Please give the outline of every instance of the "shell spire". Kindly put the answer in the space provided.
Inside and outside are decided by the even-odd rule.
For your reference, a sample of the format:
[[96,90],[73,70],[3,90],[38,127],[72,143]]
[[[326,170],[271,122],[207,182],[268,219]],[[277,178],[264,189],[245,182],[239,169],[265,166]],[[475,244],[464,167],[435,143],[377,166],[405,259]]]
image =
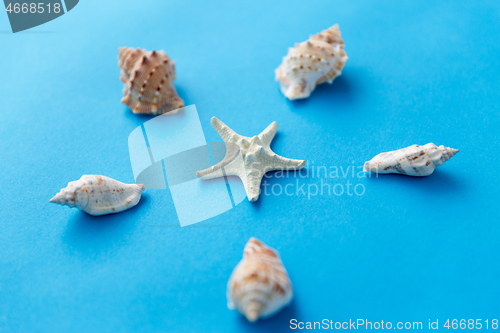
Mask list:
[[442,165],[443,164],[450,159],[459,152],[459,150],[448,147],[442,145],[434,149],[429,149],[428,154],[431,159],[436,166]]
[[146,187],[141,184],[125,184],[105,176],[95,175],[83,175],[79,180],[71,182],[51,199],[50,202],[71,207],[75,207],[91,215],[101,215],[121,212],[137,205],[141,197],[142,192]]
[[155,51],[149,52],[140,48],[136,49],[132,48],[121,47],[119,49],[118,64],[121,69],[120,79],[124,84],[123,98],[121,102],[128,106],[134,113],[141,113],[157,115],[179,109],[184,106],[184,101],[179,97],[173,84],[175,77],[175,63],[162,51],[157,52]]
[[366,172],[372,172],[385,174],[388,173],[397,173],[412,176],[426,176],[432,174],[437,166],[443,165],[447,161],[456,154],[460,150],[442,146],[437,146],[431,142],[423,146],[414,145],[401,149],[389,152],[379,154],[369,161],[365,162],[363,170]]
[[245,246],[243,258],[234,270],[228,283],[227,296],[229,309],[236,309],[250,321],[254,322],[260,318],[264,318],[274,314],[290,303],[293,295],[293,289],[287,272],[277,252],[257,239],[252,237]]
[[345,64],[348,58],[344,50],[344,43],[341,37],[339,27],[336,23],[335,25],[323,31],[316,35],[311,36],[309,40],[295,45],[294,47],[290,48],[288,54],[284,57],[282,62],[275,72],[276,76],[276,80],[280,82],[280,88],[283,94],[291,100],[304,98],[308,98],[317,85],[325,82],[332,83],[335,78],[340,75]]

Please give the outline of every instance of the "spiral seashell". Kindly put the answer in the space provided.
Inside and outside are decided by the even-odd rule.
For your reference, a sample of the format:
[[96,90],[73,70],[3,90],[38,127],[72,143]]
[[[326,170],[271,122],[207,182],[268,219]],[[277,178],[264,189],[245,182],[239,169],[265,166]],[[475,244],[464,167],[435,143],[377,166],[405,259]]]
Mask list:
[[275,72],[276,76],[276,80],[280,82],[280,88],[283,94],[291,100],[304,98],[308,98],[317,85],[325,82],[332,83],[335,78],[340,75],[345,64],[348,58],[344,50],[344,43],[341,37],[339,27],[336,23],[334,26],[316,35],[312,36],[307,41],[300,43],[289,49],[288,54],[284,57],[282,62]]
[[50,200],[50,202],[77,208],[91,215],[102,215],[121,212],[137,205],[141,197],[142,191],[146,188],[141,184],[125,184],[107,177],[98,175],[83,175],[79,180],[71,182]]
[[252,237],[245,246],[243,258],[235,268],[229,280],[227,292],[228,304],[228,309],[236,309],[250,321],[253,322],[261,318],[271,316],[290,303],[293,295],[292,285],[287,272],[277,252],[260,241]]
[[435,168],[443,164],[456,154],[459,150],[443,146],[437,146],[431,142],[423,146],[415,145],[394,151],[379,154],[372,159],[364,164],[364,172],[373,172],[385,174],[388,173],[397,173],[412,176],[426,176],[432,174]]
[[164,51],[155,52],[157,51],[147,52],[147,50],[121,47],[119,50],[119,66],[121,70],[120,80],[124,82],[124,96],[121,101],[126,105],[135,113],[140,113],[158,115],[184,107],[184,102],[178,95],[173,85],[175,77],[175,66],[174,61],[167,56]]

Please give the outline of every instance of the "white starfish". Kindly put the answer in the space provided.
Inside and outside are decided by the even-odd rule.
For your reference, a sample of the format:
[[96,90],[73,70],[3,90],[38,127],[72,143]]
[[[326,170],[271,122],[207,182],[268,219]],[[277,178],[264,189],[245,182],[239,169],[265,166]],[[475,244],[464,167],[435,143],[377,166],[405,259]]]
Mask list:
[[270,149],[270,145],[277,131],[277,121],[272,122],[260,135],[251,138],[239,135],[216,117],[212,117],[211,122],[212,126],[218,133],[226,144],[226,154],[223,160],[217,164],[207,169],[197,172],[197,176],[202,179],[211,179],[226,176],[238,176],[243,182],[248,199],[252,202],[258,199],[260,192],[260,185],[262,178],[266,172],[280,170],[297,170],[303,168],[305,164],[305,160],[297,160],[285,158],[278,155]]

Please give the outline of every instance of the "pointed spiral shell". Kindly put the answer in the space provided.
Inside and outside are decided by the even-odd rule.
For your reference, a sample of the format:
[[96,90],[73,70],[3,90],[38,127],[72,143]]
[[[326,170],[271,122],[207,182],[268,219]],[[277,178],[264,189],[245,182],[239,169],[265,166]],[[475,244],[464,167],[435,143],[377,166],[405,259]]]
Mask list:
[[308,98],[317,85],[325,82],[332,83],[335,77],[339,76],[348,58],[344,50],[344,43],[342,39],[338,25],[336,24],[316,35],[312,36],[307,41],[300,43],[289,49],[288,54],[284,57],[282,62],[275,72],[276,76],[276,80],[280,82],[280,88],[283,94],[291,100],[304,98]]
[[119,50],[119,66],[121,69],[121,74],[120,78],[124,85],[124,96],[121,101],[126,105],[135,113],[142,113],[158,115],[184,107],[184,102],[178,95],[173,85],[175,77],[175,66],[174,61],[167,56],[164,51],[155,52],[157,51],[147,52],[146,50],[121,47]]
[[397,173],[412,176],[426,176],[432,174],[436,167],[443,164],[456,154],[459,150],[443,146],[437,146],[431,142],[423,146],[415,145],[394,151],[379,154],[369,161],[365,162],[364,167],[364,172],[389,173]]
[[145,187],[141,184],[125,184],[107,177],[98,175],[83,175],[79,180],[71,182],[50,200],[50,202],[77,208],[91,215],[101,215],[121,212],[134,206],[139,202],[142,192]]
[[236,309],[250,321],[253,322],[261,318],[271,316],[290,303],[293,295],[292,285],[287,272],[277,252],[260,241],[252,237],[245,246],[243,258],[235,268],[229,280],[227,292],[228,304],[228,309]]

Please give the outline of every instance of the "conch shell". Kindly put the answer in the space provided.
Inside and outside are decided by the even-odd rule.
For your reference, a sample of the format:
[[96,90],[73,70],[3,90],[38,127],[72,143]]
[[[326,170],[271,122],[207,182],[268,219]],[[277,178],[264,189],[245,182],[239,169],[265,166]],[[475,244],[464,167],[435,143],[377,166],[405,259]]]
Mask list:
[[434,143],[429,143],[423,146],[415,145],[394,151],[387,152],[379,154],[369,161],[365,162],[363,171],[368,172],[373,172],[385,174],[390,173],[397,173],[412,176],[426,176],[432,174],[435,168],[443,164],[456,154],[460,150],[446,147],[442,145],[438,147]]
[[260,241],[252,237],[245,246],[243,258],[234,270],[228,283],[227,296],[229,309],[236,309],[250,321],[253,322],[261,318],[271,316],[290,303],[293,295],[292,285],[287,272],[277,252]]
[[125,184],[107,177],[98,175],[83,175],[79,180],[71,182],[50,200],[50,202],[77,208],[91,215],[102,215],[121,212],[137,205],[141,197],[142,191],[146,188],[141,184]]
[[297,44],[293,48],[289,48],[288,54],[284,57],[282,62],[275,72],[276,76],[276,80],[280,82],[280,88],[283,94],[291,100],[304,98],[308,98],[317,85],[325,82],[332,83],[335,77],[339,76],[348,58],[344,50],[344,43],[341,37],[339,27],[336,23],[334,26],[316,35],[312,36],[307,41]]
[[174,61],[167,56],[164,51],[155,52],[157,51],[148,52],[140,48],[136,49],[123,47],[119,49],[119,66],[121,70],[120,80],[124,82],[124,96],[121,101],[125,104],[135,113],[140,113],[158,115],[184,107],[184,102],[178,95],[173,85],[175,77],[175,66]]

